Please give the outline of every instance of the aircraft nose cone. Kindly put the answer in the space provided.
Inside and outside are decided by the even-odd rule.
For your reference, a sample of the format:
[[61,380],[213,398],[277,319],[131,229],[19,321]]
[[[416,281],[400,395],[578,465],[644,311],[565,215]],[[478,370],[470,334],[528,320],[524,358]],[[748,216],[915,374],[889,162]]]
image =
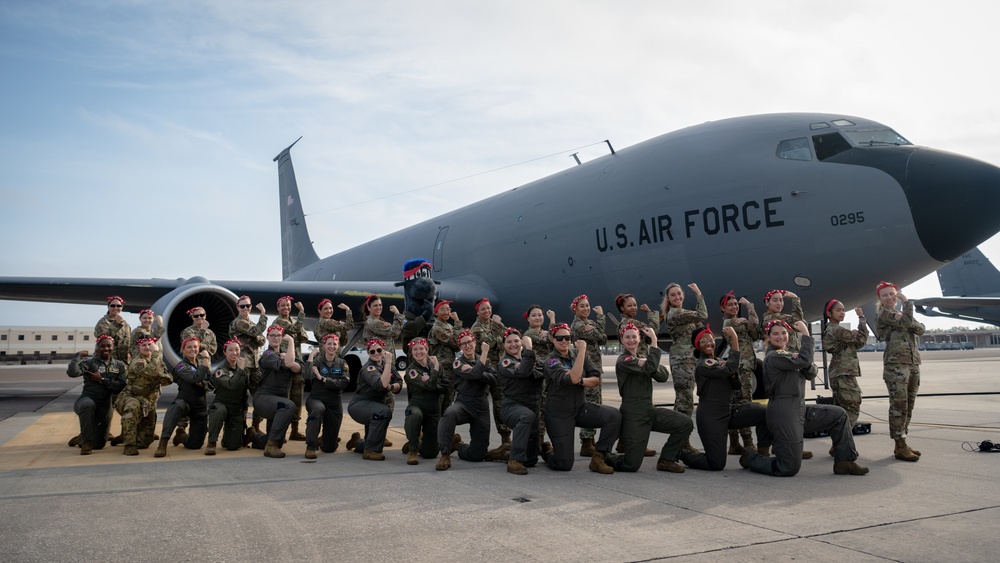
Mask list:
[[939,261],[950,261],[1000,231],[1000,168],[979,160],[943,151],[927,148],[920,148],[912,152],[907,162],[904,188],[918,236],[929,255]]

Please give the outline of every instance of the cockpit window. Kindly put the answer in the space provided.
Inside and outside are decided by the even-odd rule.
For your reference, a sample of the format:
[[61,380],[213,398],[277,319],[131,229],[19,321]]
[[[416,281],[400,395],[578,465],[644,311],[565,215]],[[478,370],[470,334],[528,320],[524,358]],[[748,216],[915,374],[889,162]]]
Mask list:
[[864,130],[842,131],[854,145],[864,147],[870,146],[903,145],[910,145],[911,143],[891,129],[879,129],[875,130]]
[[848,150],[853,147],[839,132],[813,136],[813,144],[818,160],[822,161],[835,155]]
[[826,122],[817,122],[810,124],[810,129],[812,130],[816,130],[830,128],[830,124]]
[[833,124],[839,127],[853,126],[856,124],[855,123],[849,120],[845,119],[839,119],[831,121]]
[[812,157],[809,147],[809,142],[806,137],[791,139],[780,141],[777,147],[776,154],[779,158],[785,159],[809,161]]

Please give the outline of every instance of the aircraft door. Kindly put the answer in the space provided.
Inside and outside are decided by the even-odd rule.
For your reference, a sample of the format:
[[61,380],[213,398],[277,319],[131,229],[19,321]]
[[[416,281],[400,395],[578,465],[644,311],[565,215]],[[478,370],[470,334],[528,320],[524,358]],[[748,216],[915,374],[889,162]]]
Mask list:
[[446,236],[449,229],[449,225],[444,227],[440,228],[434,246],[432,260],[433,268],[435,272],[440,272],[443,268],[443,250]]

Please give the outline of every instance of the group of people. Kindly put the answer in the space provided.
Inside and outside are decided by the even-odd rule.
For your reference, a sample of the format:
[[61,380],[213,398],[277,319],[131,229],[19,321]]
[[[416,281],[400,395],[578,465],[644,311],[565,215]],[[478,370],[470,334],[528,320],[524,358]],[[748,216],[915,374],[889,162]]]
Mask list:
[[[164,457],[169,443],[215,455],[218,449],[259,448],[266,457],[282,458],[285,439],[305,441],[307,459],[338,450],[343,413],[342,393],[352,380],[340,349],[351,330],[361,331],[368,355],[346,411],[365,431],[352,434],[345,446],[370,461],[384,460],[388,428],[394,413],[394,395],[407,390],[405,422],[407,464],[437,457],[436,470],[449,470],[453,453],[465,461],[506,461],[509,473],[524,475],[541,460],[553,470],[569,471],[576,460],[574,437],[580,427],[580,452],[594,472],[638,471],[644,457],[658,455],[648,447],[651,431],[667,434],[655,469],[679,474],[687,468],[722,471],[728,455],[739,455],[743,468],[775,476],[794,476],[811,453],[803,450],[803,433],[825,431],[831,435],[835,474],[863,475],[851,431],[858,417],[861,400],[857,351],[868,337],[863,312],[857,330],[844,329],[845,305],[833,299],[824,306],[823,346],[832,356],[828,373],[836,405],[804,405],[805,382],[816,377],[812,340],[797,294],[775,289],[765,295],[765,313],[759,318],[752,303],[729,292],[718,301],[724,320],[721,340],[710,330],[705,300],[696,284],[686,286],[695,294],[695,309],[684,309],[685,291],[679,284],[669,284],[658,312],[625,293],[614,300],[621,317],[617,332],[623,349],[614,366],[622,405],[618,409],[601,404],[601,346],[607,342],[606,316],[582,294],[571,302],[572,322],[557,324],[555,312],[533,304],[524,314],[526,331],[506,327],[486,298],[475,304],[476,321],[466,330],[446,299],[433,303],[433,323],[403,343],[405,317],[392,305],[392,320],[383,320],[381,298],[371,294],[362,305],[362,325],[356,328],[351,309],[340,303],[346,320],[333,320],[335,308],[328,299],[319,303],[313,352],[303,359],[301,345],[309,341],[303,304],[286,295],[277,301],[278,318],[269,325],[264,305],[241,295],[223,350],[225,361],[213,371],[210,360],[219,346],[201,306],[188,311],[193,324],[182,332],[181,362],[168,369],[157,347],[163,320],[148,309],[140,313],[141,326],[132,331],[121,315],[124,299],[108,297],[108,313],[97,323],[95,355],[79,352],[70,363],[67,375],[84,378],[84,389],[73,408],[80,418],[80,434],[69,441],[85,455],[111,441],[131,456],[157,442],[154,457]],[[913,319],[913,306],[896,286],[885,281],[877,286],[876,335],[886,343],[883,377],[890,393],[889,421],[896,459],[916,462],[921,454],[906,443],[907,429],[919,386],[919,355],[915,342],[924,327]],[[750,392],[757,359],[754,342],[765,342],[763,369],[767,406],[752,402]],[[162,386],[177,383],[179,392],[166,411],[160,436],[155,435],[156,405]],[[653,406],[653,382],[665,383],[672,374],[675,398],[674,409]],[[406,347],[408,366],[398,374],[394,360],[397,343]],[[657,336],[661,329],[672,338],[667,369]],[[111,408],[121,414],[122,432],[111,438]],[[490,407],[501,445],[490,449]],[[689,442],[696,424],[704,452]],[[454,429],[469,424],[468,444]],[[305,434],[300,426],[302,406],[306,412]],[[252,307],[260,313],[256,323],[249,318]],[[246,426],[247,412],[252,405],[253,422]]]

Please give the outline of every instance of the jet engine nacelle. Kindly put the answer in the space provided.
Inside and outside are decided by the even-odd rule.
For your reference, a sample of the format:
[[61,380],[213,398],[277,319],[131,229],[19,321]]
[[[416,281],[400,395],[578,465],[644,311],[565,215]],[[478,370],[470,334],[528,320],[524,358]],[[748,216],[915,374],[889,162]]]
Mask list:
[[225,288],[211,283],[206,278],[196,277],[190,279],[183,285],[160,298],[152,307],[153,311],[162,316],[165,329],[160,345],[164,361],[169,368],[181,361],[181,332],[193,323],[186,311],[196,307],[204,307],[210,330],[215,333],[218,343],[218,350],[212,358],[212,367],[213,371],[219,367],[224,360],[223,345],[229,338],[229,325],[238,313],[236,305],[237,295]]

